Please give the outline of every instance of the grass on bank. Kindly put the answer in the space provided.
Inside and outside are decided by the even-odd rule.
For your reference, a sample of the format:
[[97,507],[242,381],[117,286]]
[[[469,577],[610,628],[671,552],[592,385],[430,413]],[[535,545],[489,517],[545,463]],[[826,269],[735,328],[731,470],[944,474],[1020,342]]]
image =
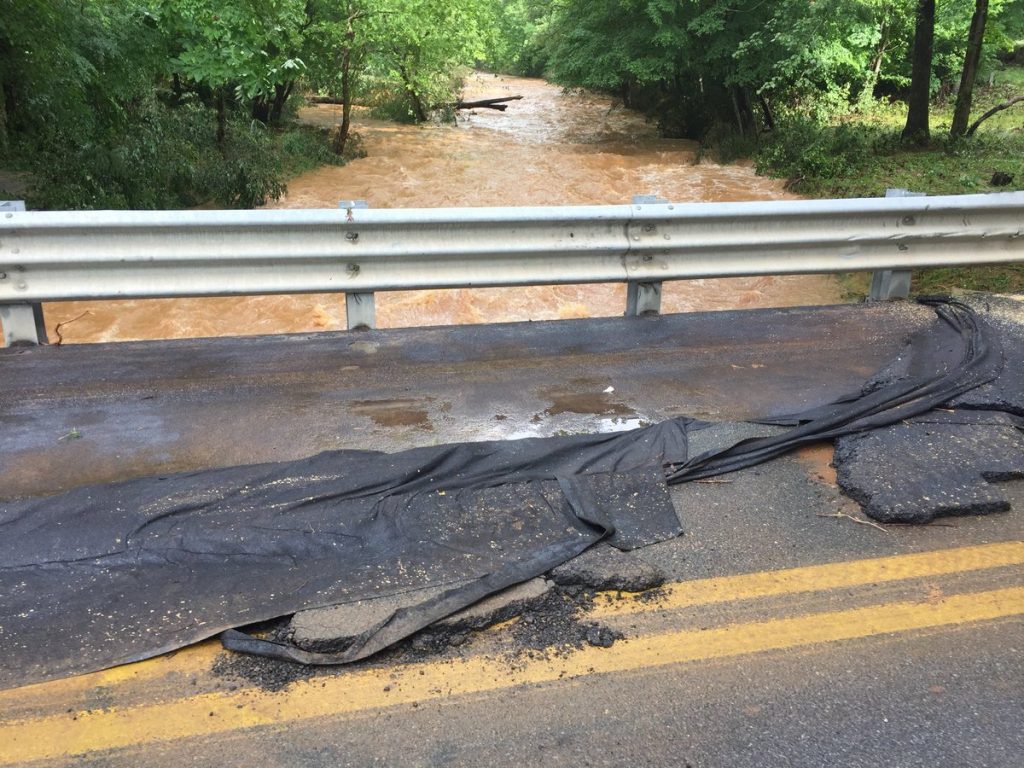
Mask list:
[[[974,137],[952,140],[948,135],[956,94],[933,104],[931,116],[932,140],[924,148],[902,142],[899,136],[907,115],[905,104],[875,104],[824,123],[793,116],[781,120],[776,132],[756,149],[755,160],[758,172],[787,179],[787,188],[811,198],[877,197],[893,186],[931,195],[964,194],[1024,190],[1024,103],[1019,103],[983,122]],[[959,290],[977,290],[1004,293],[1024,293],[1024,265],[915,270],[912,286],[916,294],[937,293]],[[992,73],[992,86],[987,73],[980,76],[972,110],[972,121],[989,108],[1024,92],[1024,67],[1006,67]],[[840,282],[849,298],[866,296],[869,283],[864,275],[844,275]],[[1011,182],[996,185],[999,176]]]

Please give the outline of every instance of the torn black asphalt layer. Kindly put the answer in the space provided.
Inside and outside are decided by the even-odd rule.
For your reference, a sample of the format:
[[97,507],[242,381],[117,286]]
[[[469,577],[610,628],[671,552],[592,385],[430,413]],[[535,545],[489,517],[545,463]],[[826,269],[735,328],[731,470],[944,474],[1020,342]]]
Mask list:
[[886,427],[836,439],[834,460],[839,488],[861,505],[865,513],[877,520],[888,523],[924,523],[943,515],[967,515],[1009,511],[1009,502],[993,482],[1024,478],[1024,418],[998,411],[938,411]]
[[[384,667],[458,657],[465,647],[478,639],[476,632],[501,622],[509,622],[502,628],[508,641],[487,652],[514,666],[528,659],[561,657],[587,645],[609,647],[623,636],[617,630],[585,617],[595,598],[595,589],[587,586],[562,587],[541,578],[525,583],[546,582],[543,589],[532,589],[524,599],[498,600],[481,609],[470,626],[442,620],[389,647],[364,663]],[[277,659],[248,654],[218,655],[213,667],[214,674],[221,678],[247,681],[267,691],[281,690],[294,682],[332,673],[335,667],[284,663]],[[260,628],[265,635],[279,641],[301,643],[311,640],[308,633],[296,630],[296,619],[308,632],[331,608],[297,613],[291,620]],[[659,589],[640,593],[618,593],[617,600],[658,599]],[[328,639],[336,624],[314,629],[317,641]],[[486,603],[511,591],[507,590],[481,602]],[[635,553],[624,553],[624,557],[636,560]],[[607,548],[601,554],[611,556],[612,548]],[[341,634],[348,636],[352,630],[346,628]],[[621,557],[615,557],[617,565],[621,565]],[[344,648],[345,636],[338,640]]]
[[[989,383],[1005,403],[1017,397],[1021,382],[1002,382],[1003,358],[999,336],[967,304],[929,299],[938,316],[931,330],[910,340],[906,355],[862,392],[782,420],[745,439],[717,442],[730,431],[682,417],[625,433],[432,446],[393,454],[338,450],[300,461],[212,470],[79,488],[57,496],[5,502],[0,509],[0,613],[5,655],[0,687],[23,684],[146,658],[221,632],[225,647],[311,664],[339,664],[367,657],[495,592],[544,574],[603,540],[622,551],[674,537],[682,531],[664,486],[734,471],[819,440],[863,435],[933,413],[934,409]],[[374,619],[343,650],[309,650],[282,638],[256,638],[233,628],[310,609],[393,596],[426,587],[436,590]],[[927,510],[916,510],[913,520],[927,519]],[[692,456],[690,440],[705,444]],[[875,471],[900,472],[890,464]]]

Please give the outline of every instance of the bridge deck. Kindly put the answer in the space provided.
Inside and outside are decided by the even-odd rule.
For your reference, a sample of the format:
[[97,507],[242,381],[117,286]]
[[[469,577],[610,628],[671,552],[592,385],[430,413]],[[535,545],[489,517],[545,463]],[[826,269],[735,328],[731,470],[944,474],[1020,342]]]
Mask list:
[[[826,448],[809,450],[709,483],[688,484],[672,491],[687,534],[638,553],[674,580],[661,602],[599,601],[592,611],[626,636],[612,647],[511,657],[508,630],[490,630],[434,658],[319,671],[278,691],[273,680],[225,676],[225,654],[213,643],[120,669],[0,693],[0,764],[73,761],[75,765],[248,764],[332,765],[403,764],[653,764],[732,765],[915,764],[1012,765],[1023,745],[1018,719],[1024,700],[1018,638],[1024,607],[1024,483],[1007,483],[1012,512],[921,527],[878,528],[849,521],[858,511],[834,486]],[[932,321],[931,309],[897,304],[240,339],[198,340],[0,350],[0,487],[4,496],[44,494],[87,483],[181,470],[294,458],[337,447],[392,449],[437,442],[613,429],[681,414],[724,420],[795,411],[850,391],[899,352],[906,335]]]
[[908,333],[932,321],[932,310],[910,305],[735,312],[285,336],[0,349],[4,385],[0,394],[0,484],[6,495],[47,493],[81,484],[173,471],[298,458],[327,449],[347,447],[391,450],[429,443],[621,428],[623,419],[652,421],[679,414],[724,420],[791,412],[849,391],[897,353]]

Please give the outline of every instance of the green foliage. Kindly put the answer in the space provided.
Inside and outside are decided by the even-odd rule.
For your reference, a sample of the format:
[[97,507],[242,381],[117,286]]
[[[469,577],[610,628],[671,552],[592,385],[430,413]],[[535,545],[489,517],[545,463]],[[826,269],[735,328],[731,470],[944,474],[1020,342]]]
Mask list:
[[72,122],[87,133],[98,125],[118,119],[138,95],[147,89],[165,51],[146,12],[139,4],[100,0],[83,3],[72,0],[0,0],[0,150],[4,139],[15,133],[45,143],[55,128]]
[[41,151],[32,167],[34,182],[29,190],[28,203],[33,209],[160,209],[189,207],[212,202],[220,207],[255,208],[284,193],[283,176],[340,160],[330,152],[322,132],[300,127],[279,133],[241,115],[229,118],[224,142],[219,146],[212,141],[213,117],[201,104],[192,103],[172,109],[152,99],[140,107],[130,130],[96,143],[71,144],[62,149],[51,147]]
[[[788,179],[791,186],[802,194],[815,197],[872,197],[881,195],[888,187],[899,187],[934,195],[1024,189],[1024,132],[994,132],[978,135],[969,140],[950,140],[941,132],[925,147],[905,147],[899,139],[899,128],[855,118],[836,125],[822,125],[796,120],[788,120],[781,124],[772,139],[764,144],[756,156],[756,165],[759,172]],[[1013,176],[1014,182],[1008,187],[992,188],[990,182],[996,170]]]
[[[559,83],[620,93],[627,103],[657,116],[667,134],[699,137],[714,124],[731,121],[744,134],[768,123],[768,106],[822,122],[852,110],[871,111],[877,97],[902,97],[909,85],[911,45],[914,31],[914,3],[891,0],[779,0],[767,4],[762,0],[560,0],[540,22],[523,14],[522,3],[504,3],[516,12],[531,45],[540,46],[547,61],[547,74]],[[959,0],[938,0],[932,92],[942,95],[956,91],[973,4]],[[986,40],[988,56],[1010,47],[1024,32],[1024,0],[991,0]]]
[[757,155],[756,166],[759,172],[786,177],[794,183],[810,178],[830,180],[854,175],[867,160],[889,136],[873,127],[858,123],[841,123],[837,125],[827,125],[799,115],[793,115],[778,123],[776,129]]
[[374,50],[367,62],[369,74],[407,97],[414,117],[418,120],[425,120],[431,110],[453,101],[458,83],[452,76],[459,68],[485,59],[489,33],[493,28],[492,6],[488,0],[387,0],[387,11],[368,16],[368,23],[373,27],[368,36],[374,41]]
[[[255,206],[282,193],[284,177],[315,163],[334,161],[325,135],[283,129],[297,95],[307,89],[371,105],[378,115],[417,122],[449,111],[465,67],[477,64],[537,75],[542,68],[560,84],[617,92],[626,103],[656,116],[665,135],[702,138],[722,159],[757,151],[759,168],[800,180],[801,189],[855,189],[875,182],[872,157],[910,163],[892,139],[898,102],[908,83],[914,4],[890,0],[470,0],[0,0],[0,157],[6,165],[35,169],[35,204],[53,207],[170,207],[214,201],[222,205]],[[1019,156],[1019,113],[1007,111],[987,123],[971,144],[931,146],[944,185],[979,189],[987,182],[976,166],[995,164],[995,152],[1006,152],[1004,164],[1013,173]],[[933,78],[938,126],[958,77],[973,3],[938,0]],[[1024,0],[991,0],[983,70],[995,67],[993,54],[1024,38]],[[975,111],[1020,88],[999,74],[1001,90],[980,88]]]
[[306,64],[297,55],[302,43],[301,28],[306,20],[306,0],[153,0],[153,15],[161,29],[177,50],[177,54],[167,63],[169,73],[178,74],[198,84],[214,88],[232,86],[240,98],[252,99],[273,94],[275,86],[293,80],[301,74]]
[[371,103],[379,113],[394,119],[419,121],[427,119],[430,113],[453,101],[461,78],[452,76],[463,68],[485,60],[495,43],[495,0],[371,0],[308,0],[307,11],[310,23],[304,34],[309,83],[317,91],[341,97],[343,88],[343,56],[349,56],[350,82],[354,98]]
[[286,175],[324,162],[338,162],[327,136],[312,131],[281,130],[295,94],[305,85],[332,94],[340,89],[340,56],[344,54],[357,71],[352,98],[362,97],[370,87],[403,104],[403,112],[419,120],[453,100],[459,68],[485,58],[494,29],[494,0],[95,0],[0,0],[0,162],[32,173],[31,205],[60,208],[167,208],[208,203],[237,207],[260,205],[282,194]]
[[754,156],[760,148],[760,141],[758,136],[740,134],[733,125],[722,123],[717,123],[710,128],[703,137],[701,148],[701,156],[708,150],[715,161],[721,164],[728,164],[737,160]]
[[552,4],[543,0],[492,0],[493,29],[487,40],[487,64],[495,70],[520,75],[539,77],[543,74],[546,63],[545,44],[552,15]]

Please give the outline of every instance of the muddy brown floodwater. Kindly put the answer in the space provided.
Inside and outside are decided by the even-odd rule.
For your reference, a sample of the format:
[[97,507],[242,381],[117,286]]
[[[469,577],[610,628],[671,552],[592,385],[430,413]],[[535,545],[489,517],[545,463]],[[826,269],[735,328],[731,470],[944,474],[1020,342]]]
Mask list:
[[[655,194],[675,202],[762,200],[792,198],[779,181],[757,176],[749,164],[695,163],[697,145],[692,141],[659,139],[654,125],[605,96],[565,92],[541,80],[475,74],[466,82],[466,98],[523,95],[503,113],[485,109],[461,115],[457,125],[404,126],[355,115],[355,130],[362,135],[367,156],[342,167],[322,167],[289,181],[287,194],[274,208],[334,208],[340,199],[365,199],[375,207],[416,207],[628,204],[634,194]],[[46,306],[47,325],[54,342],[58,322],[64,343],[157,338],[299,332],[345,328],[344,295],[320,295],[63,303]],[[382,293],[377,296],[378,327],[472,323],[620,315],[625,307],[625,285],[591,285]],[[834,279],[824,276],[790,276],[697,280],[664,284],[663,312],[835,303],[840,299]],[[341,107],[320,105],[302,109],[301,119],[326,127],[338,123]]]

